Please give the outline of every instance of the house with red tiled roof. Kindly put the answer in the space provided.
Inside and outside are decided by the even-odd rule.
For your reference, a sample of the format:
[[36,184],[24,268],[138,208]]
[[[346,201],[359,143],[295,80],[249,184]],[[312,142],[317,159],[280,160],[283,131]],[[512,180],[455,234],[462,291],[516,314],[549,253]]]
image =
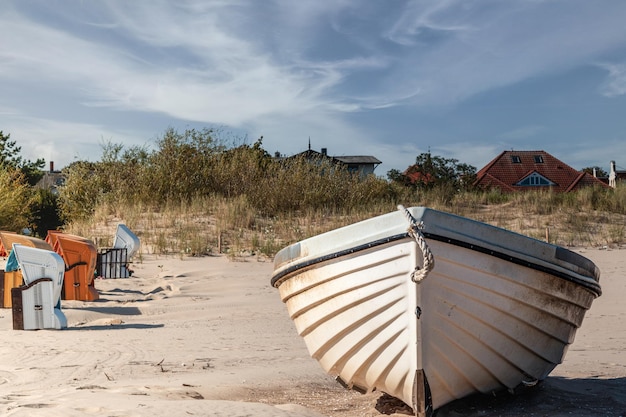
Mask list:
[[427,184],[431,183],[434,179],[432,173],[424,173],[420,171],[418,165],[411,165],[403,173],[410,182],[411,184],[420,183]]
[[483,188],[498,188],[504,192],[509,192],[544,189],[548,189],[558,192],[567,192],[590,186],[609,187],[606,183],[586,172],[578,171],[544,151],[504,151],[490,162],[478,172],[474,185]]

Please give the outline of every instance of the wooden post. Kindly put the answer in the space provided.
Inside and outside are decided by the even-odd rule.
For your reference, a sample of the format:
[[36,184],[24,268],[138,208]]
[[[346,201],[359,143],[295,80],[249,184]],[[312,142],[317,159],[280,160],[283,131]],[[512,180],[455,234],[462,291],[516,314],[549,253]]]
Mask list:
[[5,288],[4,290],[5,271],[4,270],[0,270],[0,307],[4,308],[5,307],[4,304],[5,304],[4,299]]
[[22,297],[22,287],[11,288],[12,307],[13,330],[24,330],[24,319]]

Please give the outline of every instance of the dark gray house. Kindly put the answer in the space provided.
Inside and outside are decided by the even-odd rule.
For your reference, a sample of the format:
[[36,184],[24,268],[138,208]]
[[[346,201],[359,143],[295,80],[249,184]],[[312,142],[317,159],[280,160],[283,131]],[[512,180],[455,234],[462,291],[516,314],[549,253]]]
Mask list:
[[349,172],[357,173],[361,176],[366,176],[374,173],[375,168],[382,162],[373,156],[329,156],[326,148],[321,148],[321,152],[319,152],[312,150],[309,143],[309,148],[302,152],[294,155],[288,158],[302,157],[311,160],[327,158],[332,161],[332,162],[346,167]]

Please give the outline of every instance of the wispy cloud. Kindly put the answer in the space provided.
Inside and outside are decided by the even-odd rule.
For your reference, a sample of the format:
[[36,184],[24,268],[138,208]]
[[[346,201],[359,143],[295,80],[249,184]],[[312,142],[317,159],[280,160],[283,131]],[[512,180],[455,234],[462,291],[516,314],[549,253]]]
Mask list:
[[[53,161],[57,163],[57,167],[61,168],[75,160],[99,160],[103,144],[108,142],[117,143],[123,143],[129,146],[151,146],[150,142],[137,131],[117,129],[95,124],[80,123],[73,121],[58,121],[13,114],[3,120],[4,134],[10,134],[12,140],[16,140],[21,148],[21,154],[25,159],[33,161],[39,158],[43,158],[47,161]],[[19,132],[18,138],[14,133]]]
[[406,46],[407,58],[401,61],[391,76],[400,83],[413,86],[417,90],[421,86],[422,94],[415,99],[423,105],[455,103],[482,92],[509,85],[531,78],[568,70],[582,64],[590,65],[594,60],[620,46],[626,35],[626,26],[617,22],[626,12],[626,4],[618,2],[604,2],[601,8],[587,2],[575,1],[571,2],[551,1],[466,2],[458,0],[451,0],[435,3],[416,0],[407,4],[407,10],[388,34],[391,39]]
[[471,30],[470,22],[465,20],[463,14],[457,12],[469,9],[471,5],[452,0],[446,0],[435,2],[420,0],[414,0],[407,3],[402,13],[395,22],[383,36],[403,46],[427,45],[436,42],[444,42],[452,38],[462,36],[463,32]]
[[[463,131],[450,129],[451,121],[436,125],[451,108],[460,114],[473,97],[509,88],[526,81],[555,75],[600,63],[608,73],[607,83],[597,86],[595,92],[611,98],[626,93],[626,68],[615,58],[623,57],[626,35],[626,2],[603,0],[600,5],[584,0],[437,1],[417,0],[386,2],[291,0],[166,1],[136,2],[121,1],[71,2],[64,7],[43,1],[0,3],[0,24],[5,35],[0,43],[0,86],[6,94],[0,100],[4,113],[42,120],[39,125],[66,131],[72,123],[98,139],[107,132],[156,132],[147,122],[159,119],[158,125],[200,123],[244,129],[252,136],[265,135],[268,144],[286,153],[294,148],[294,137],[318,137],[331,142],[339,154],[351,151],[357,143],[364,152],[385,152],[377,157],[398,162],[403,154],[393,149],[421,149],[411,129],[412,125],[432,123],[426,131],[436,132],[442,151],[454,152],[450,145],[463,143]],[[482,139],[495,141],[546,135],[545,131],[532,129],[541,123],[516,121],[513,115],[502,136]],[[39,134],[21,125],[19,135]],[[489,120],[475,120],[477,132],[479,123],[489,124]],[[407,166],[416,155],[406,155]],[[393,127],[394,135],[384,134]]]
[[608,97],[614,97],[626,94],[626,64],[601,64],[600,66],[609,72],[606,82],[601,87],[602,94]]
[[[87,91],[86,101],[92,103],[91,97],[103,97],[99,104],[149,111],[160,111],[174,116],[206,121],[210,113],[218,120],[227,115],[211,103],[225,99],[231,104],[246,103],[223,122],[249,121],[254,117],[288,109],[305,111],[330,105],[336,109],[358,108],[361,100],[366,109],[407,103],[407,97],[422,104],[456,102],[479,92],[517,82],[602,53],[602,42],[609,47],[616,35],[626,36],[626,28],[617,34],[614,27],[583,34],[595,38],[593,43],[567,29],[583,25],[580,11],[551,16],[551,8],[542,3],[521,1],[488,5],[448,0],[441,2],[411,1],[395,12],[396,18],[386,26],[374,27],[380,38],[386,37],[403,46],[394,52],[380,48],[357,49],[323,62],[308,56],[321,39],[316,31],[327,20],[341,20],[342,13],[357,13],[347,1],[331,7],[319,2],[277,2],[273,8],[292,11],[297,27],[285,17],[281,19],[265,16],[251,2],[181,3],[160,2],[146,9],[143,3],[107,2],[108,7],[100,6],[101,21],[92,22],[102,33],[81,40],[74,32],[18,21],[4,23],[8,33],[15,33],[11,40],[11,50],[21,52],[10,57],[16,74],[46,68],[39,76],[59,81],[73,81]],[[349,90],[350,84],[360,78],[369,80],[368,95]],[[255,28],[262,38],[272,31],[281,32],[273,40],[273,46],[250,36]],[[274,52],[293,40],[307,39],[311,45],[299,43],[280,55]],[[345,104],[337,106],[337,92],[348,86],[344,94]],[[121,36],[125,43],[112,45],[107,39]],[[390,72],[377,79],[372,76],[382,67]],[[253,22],[249,15],[268,18],[265,22]],[[253,29],[243,30],[239,21],[249,22]],[[371,37],[361,30],[352,37]],[[540,28],[536,34],[527,31],[528,26]]]

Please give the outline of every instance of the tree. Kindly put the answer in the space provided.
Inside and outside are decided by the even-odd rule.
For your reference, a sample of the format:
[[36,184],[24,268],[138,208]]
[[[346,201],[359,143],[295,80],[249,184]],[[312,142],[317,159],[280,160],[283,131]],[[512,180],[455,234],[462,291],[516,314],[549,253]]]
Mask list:
[[441,157],[428,152],[417,155],[415,164],[409,167],[402,173],[396,170],[389,171],[388,178],[393,181],[419,188],[432,188],[436,186],[445,185],[452,186],[456,189],[466,189],[471,187],[476,175],[476,168],[468,164],[461,163],[456,159]]
[[594,169],[595,171],[595,176],[601,178],[605,178],[609,176],[607,172],[603,169],[597,166],[593,166],[591,167],[587,167],[582,169],[582,171],[591,174],[589,175],[594,175]]
[[21,147],[16,146],[16,141],[10,141],[10,134],[5,134],[0,130],[0,169],[4,170],[8,168],[16,169],[22,172],[28,184],[33,186],[43,177],[43,173],[42,169],[45,165],[45,160],[41,158],[32,163],[30,160],[24,160],[20,155]]
[[157,150],[149,155],[152,195],[174,201],[187,200],[199,194],[207,194],[215,189],[214,179],[211,174],[212,166],[212,161],[215,155],[224,151],[225,147],[220,139],[216,138],[216,132],[212,129],[188,129],[182,134],[172,128],[168,128],[162,138],[157,140]]
[[64,186],[60,187],[57,203],[63,219],[68,223],[77,220],[83,220],[89,218],[93,213],[102,193],[102,184],[96,173],[96,169],[99,163],[83,161],[75,161],[63,169],[66,177]]
[[25,181],[24,175],[16,169],[0,169],[0,195],[3,195],[0,199],[0,230],[4,230],[16,232],[20,232],[30,224],[30,213],[28,209],[31,203],[32,195],[32,187],[28,186]]
[[411,186],[412,184],[411,180],[408,175],[396,169],[392,169],[387,172],[387,179],[391,182],[400,184],[404,186]]
[[36,236],[41,238],[45,238],[49,230],[55,230],[64,224],[59,213],[58,196],[48,189],[43,188],[39,188],[36,192],[33,200],[31,209],[32,213],[32,228]]

